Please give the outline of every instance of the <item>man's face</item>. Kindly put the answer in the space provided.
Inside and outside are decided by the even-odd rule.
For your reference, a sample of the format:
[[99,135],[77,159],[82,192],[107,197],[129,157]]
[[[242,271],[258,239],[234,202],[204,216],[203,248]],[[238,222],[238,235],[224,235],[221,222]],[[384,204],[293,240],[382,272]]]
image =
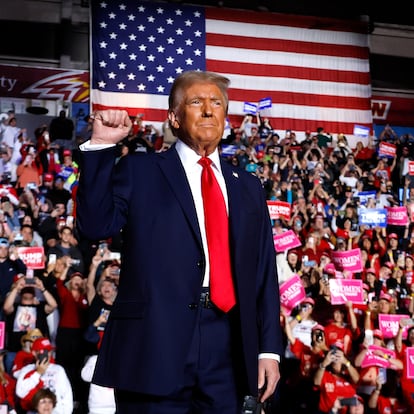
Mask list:
[[220,90],[216,85],[209,83],[193,84],[185,91],[183,103],[178,114],[172,115],[176,124],[175,126],[180,128],[180,138],[188,145],[195,150],[201,155],[208,155],[216,148],[222,138],[225,124],[225,118],[226,114],[225,101]]
[[0,244],[0,259],[6,259],[8,257],[9,253],[9,249],[6,245]]
[[21,295],[21,304],[24,305],[33,304],[34,300],[34,295],[28,292],[25,292],[25,293]]

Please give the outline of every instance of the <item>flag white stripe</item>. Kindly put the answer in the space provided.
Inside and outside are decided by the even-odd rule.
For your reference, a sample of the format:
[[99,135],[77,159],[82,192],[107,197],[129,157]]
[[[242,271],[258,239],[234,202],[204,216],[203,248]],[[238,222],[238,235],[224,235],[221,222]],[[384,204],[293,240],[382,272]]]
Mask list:
[[278,65],[318,69],[324,69],[359,72],[364,73],[370,73],[369,63],[366,59],[362,59],[345,57],[340,57],[312,54],[266,51],[257,50],[214,46],[206,45],[206,58],[209,60],[217,60],[255,64]]
[[[262,77],[242,75],[226,74],[222,74],[231,80],[230,88],[260,91],[273,91],[310,94],[347,97],[360,97],[369,98],[371,95],[371,89],[370,85],[352,84],[348,83],[345,88],[343,83],[310,80],[302,79],[282,78]],[[277,92],[273,93],[277,96]]]
[[229,35],[240,37],[252,37],[266,39],[297,41],[302,42],[328,44],[357,46],[364,47],[368,47],[368,40],[366,34],[361,34],[353,32],[334,31],[274,25],[225,21],[210,19],[206,19],[206,33]]

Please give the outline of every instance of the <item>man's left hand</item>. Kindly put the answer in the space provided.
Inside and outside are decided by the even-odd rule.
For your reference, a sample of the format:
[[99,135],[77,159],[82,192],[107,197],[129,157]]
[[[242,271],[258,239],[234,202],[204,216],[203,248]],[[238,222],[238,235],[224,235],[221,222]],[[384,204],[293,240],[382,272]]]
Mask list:
[[278,361],[273,359],[267,358],[263,358],[258,360],[258,389],[262,390],[260,397],[260,402],[264,402],[274,394],[275,390],[280,378],[279,363]]

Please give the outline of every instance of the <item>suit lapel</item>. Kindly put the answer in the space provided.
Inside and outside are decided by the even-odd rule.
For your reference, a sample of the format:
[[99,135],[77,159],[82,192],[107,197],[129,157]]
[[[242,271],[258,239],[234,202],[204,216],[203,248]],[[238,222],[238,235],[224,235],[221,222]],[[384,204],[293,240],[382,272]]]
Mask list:
[[184,169],[174,146],[170,149],[160,154],[158,163],[160,168],[164,175],[181,206],[184,214],[187,218],[190,226],[198,242],[202,245],[201,237],[194,202]]
[[241,183],[237,169],[222,160],[221,161],[221,165],[223,174],[226,184],[227,189],[229,210],[230,224],[230,233],[231,249],[234,249],[234,245],[238,239],[238,235],[240,227],[240,217],[241,195]]
[[[196,238],[201,245],[201,237],[195,208],[189,185],[186,177],[185,172],[174,146],[169,150],[160,154],[159,161],[159,166],[182,207],[182,209],[188,220],[189,224],[193,231]],[[237,170],[229,164],[221,160],[221,166],[226,185],[228,196],[230,223],[230,232],[231,248],[233,249],[234,244],[237,239],[240,226],[240,208],[232,206],[241,206],[241,185],[239,176]]]

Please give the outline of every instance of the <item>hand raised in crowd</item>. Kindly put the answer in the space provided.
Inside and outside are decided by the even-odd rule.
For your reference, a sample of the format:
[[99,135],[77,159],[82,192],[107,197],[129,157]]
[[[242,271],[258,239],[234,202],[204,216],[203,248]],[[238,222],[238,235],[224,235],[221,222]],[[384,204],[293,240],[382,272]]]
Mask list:
[[92,259],[91,267],[92,266],[96,268],[104,261],[104,258],[99,251],[99,249],[98,249]]
[[64,256],[66,257],[61,257],[56,259],[56,262],[53,273],[57,280],[58,279],[65,280],[69,267],[67,264],[66,259],[70,256]]
[[57,203],[54,208],[51,212],[50,215],[51,217],[56,218],[64,215],[65,213],[65,205],[61,203]]
[[14,283],[12,287],[12,288],[14,287],[17,291],[19,294],[23,288],[29,286],[34,286],[26,283],[26,279],[24,275],[25,274],[19,274],[17,279]]
[[109,315],[109,312],[107,311],[105,312],[101,312],[97,319],[93,322],[94,326],[98,328],[98,327],[103,326],[107,323]]
[[98,111],[91,115],[91,119],[93,120],[91,144],[116,144],[127,136],[132,126],[132,122],[126,110],[112,110]]
[[338,348],[334,349],[333,350],[332,347],[326,355],[322,363],[322,365],[326,367],[333,363],[337,362],[346,363],[346,359],[342,350]]

